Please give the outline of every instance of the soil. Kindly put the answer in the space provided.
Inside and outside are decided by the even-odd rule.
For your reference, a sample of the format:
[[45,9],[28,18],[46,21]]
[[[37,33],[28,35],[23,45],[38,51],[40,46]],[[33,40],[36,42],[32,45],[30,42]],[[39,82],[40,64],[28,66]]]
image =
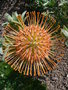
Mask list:
[[[49,88],[46,90],[68,90],[68,48],[65,48],[65,55],[62,61],[57,65],[56,69],[52,71],[42,79],[38,78],[42,83],[46,83],[47,84],[47,88]],[[1,24],[5,21],[4,14],[7,12],[11,14],[13,11],[18,11],[18,13],[22,13],[25,9],[26,10],[28,9],[22,5],[26,4],[25,1],[26,0],[1,0],[0,3],[1,4],[0,7],[1,8],[0,11],[0,37],[2,37],[1,34],[2,36],[3,29]],[[23,2],[20,2],[21,1]]]

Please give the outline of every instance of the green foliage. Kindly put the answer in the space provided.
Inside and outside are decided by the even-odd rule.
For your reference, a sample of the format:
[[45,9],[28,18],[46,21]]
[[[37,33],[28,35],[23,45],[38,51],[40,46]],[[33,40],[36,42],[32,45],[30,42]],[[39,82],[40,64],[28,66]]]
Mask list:
[[2,38],[0,36],[0,47],[2,47]]
[[[7,22],[2,24],[2,26],[4,26],[8,25],[8,22],[11,26],[12,27],[16,30],[18,30],[18,26],[22,27],[21,23],[20,22],[17,18],[18,14],[17,12],[13,12],[12,15],[10,15],[7,13],[5,14],[5,18],[9,21]],[[25,21],[27,19],[25,18],[24,17],[26,13],[26,12],[25,10],[22,14],[22,20]]]
[[2,59],[3,52],[2,47],[2,37],[0,37],[0,62]]
[[37,10],[39,11],[43,11],[44,9],[44,7],[45,9],[49,1],[47,0],[25,0],[25,4],[26,2],[25,7],[26,8],[30,11]]
[[68,48],[68,29],[65,25],[63,29],[61,29],[61,34],[65,36],[66,40],[65,44]]
[[4,62],[0,62],[0,90],[46,90],[46,85],[41,84],[41,82],[35,79],[35,80],[30,77],[24,76],[22,75],[24,74],[20,74],[17,72],[13,71],[13,69],[11,69],[11,67],[5,63]]
[[[57,21],[61,26],[62,28],[64,24],[65,25],[68,26],[68,0],[26,0],[26,2],[28,4],[25,4],[25,7],[30,10],[32,10],[30,11],[34,10],[42,12],[45,12],[49,14],[50,15],[54,16]],[[27,1],[28,1],[32,1],[29,3]]]
[[47,8],[48,12],[46,12],[50,15],[53,15],[57,21],[61,26],[62,28],[64,24],[65,25],[68,26],[68,9],[67,11],[68,5],[68,1],[67,3],[62,1],[60,2],[56,0],[50,0],[50,1],[47,7],[49,8]]
[[0,47],[0,54],[3,54],[2,47]]
[[68,48],[68,40],[66,40],[65,44]]
[[68,39],[68,29],[65,25],[63,29],[61,29],[61,33]]
[[[19,21],[17,19],[17,14],[18,16],[17,12],[13,12],[11,17],[7,12],[5,15],[5,17],[11,25],[13,24],[16,28],[15,24],[16,25],[20,25]],[[3,23],[2,26],[4,25]]]

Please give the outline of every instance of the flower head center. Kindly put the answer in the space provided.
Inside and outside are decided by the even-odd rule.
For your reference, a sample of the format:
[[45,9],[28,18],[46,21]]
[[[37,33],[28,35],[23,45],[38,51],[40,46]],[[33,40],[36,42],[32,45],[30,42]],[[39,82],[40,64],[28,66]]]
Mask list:
[[47,32],[40,27],[39,26],[31,25],[27,27],[25,27],[25,29],[20,32],[19,33],[16,41],[16,45],[19,44],[16,48],[17,49],[17,53],[21,55],[23,59],[31,60],[34,59],[32,60],[37,60],[41,59],[45,57],[45,55],[48,55],[48,51],[50,50],[51,43],[50,36]]

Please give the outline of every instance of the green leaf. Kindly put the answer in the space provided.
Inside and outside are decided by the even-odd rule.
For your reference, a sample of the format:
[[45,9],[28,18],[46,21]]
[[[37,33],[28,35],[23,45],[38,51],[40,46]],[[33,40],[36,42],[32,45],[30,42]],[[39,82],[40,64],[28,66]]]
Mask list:
[[27,15],[23,20],[25,22],[28,17]]
[[63,29],[61,29],[61,33],[67,38],[68,38],[68,29],[65,25]]
[[2,47],[2,42],[0,40],[0,47]]
[[13,22],[13,18],[7,13],[6,12],[5,17],[9,22]]
[[65,43],[65,44],[68,48],[68,39]]
[[18,16],[17,12],[13,12],[12,15],[13,20],[18,21],[17,16]]
[[23,20],[25,15],[27,11],[24,11],[22,14],[22,20]]
[[68,1],[65,0],[61,0],[61,4],[60,2],[59,6],[63,6],[64,4],[68,3]]
[[17,31],[19,31],[18,25],[16,25],[13,21],[12,23],[11,21],[10,26],[16,30]]
[[66,30],[62,29],[62,31],[61,31],[64,35],[67,39],[68,37],[68,32]]
[[17,13],[14,14],[14,12],[12,16],[14,17],[11,17],[7,12],[5,15],[5,17],[8,21],[10,23],[14,23],[20,26],[21,26],[19,22],[17,21],[15,17],[16,17]]
[[68,31],[68,29],[64,24],[64,29]]
[[2,58],[3,62],[5,59],[5,57],[9,49],[9,45],[8,44],[7,48],[6,48]]
[[49,1],[48,1],[42,5],[45,7],[47,4],[48,6]]
[[56,2],[55,0],[50,0],[48,4],[50,7],[55,7],[53,6],[57,3]]
[[8,22],[6,22],[1,25],[4,26],[8,25]]
[[0,49],[0,54],[3,54],[3,51],[1,46]]
[[2,47],[3,39],[4,38],[0,37],[0,47]]

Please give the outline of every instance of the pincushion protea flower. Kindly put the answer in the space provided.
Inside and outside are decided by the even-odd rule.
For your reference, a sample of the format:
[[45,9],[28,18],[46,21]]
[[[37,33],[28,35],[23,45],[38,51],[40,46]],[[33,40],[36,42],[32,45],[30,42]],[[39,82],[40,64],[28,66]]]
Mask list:
[[[27,13],[22,15],[20,14],[18,15],[17,13],[12,15],[12,17],[8,15],[9,19],[10,18],[9,22],[5,28],[5,30],[3,34],[4,38],[5,38],[5,42],[3,43],[5,43],[3,49],[4,49],[4,53],[7,49],[7,53],[5,55],[5,61],[10,65],[11,65],[12,69],[13,67],[15,71],[18,70],[21,74],[23,71],[24,75],[29,75],[34,76],[39,75],[37,76],[44,75],[48,72],[46,71],[48,71],[53,69],[56,64],[56,63],[60,61],[62,56],[63,56],[63,47],[62,42],[61,44],[62,39],[59,33],[60,27],[60,25],[56,26],[55,23],[56,25],[56,20],[52,17],[45,16],[39,12],[36,13],[35,11],[33,12],[25,12]],[[5,48],[8,46],[8,49]],[[25,15],[25,17],[22,16]]]

